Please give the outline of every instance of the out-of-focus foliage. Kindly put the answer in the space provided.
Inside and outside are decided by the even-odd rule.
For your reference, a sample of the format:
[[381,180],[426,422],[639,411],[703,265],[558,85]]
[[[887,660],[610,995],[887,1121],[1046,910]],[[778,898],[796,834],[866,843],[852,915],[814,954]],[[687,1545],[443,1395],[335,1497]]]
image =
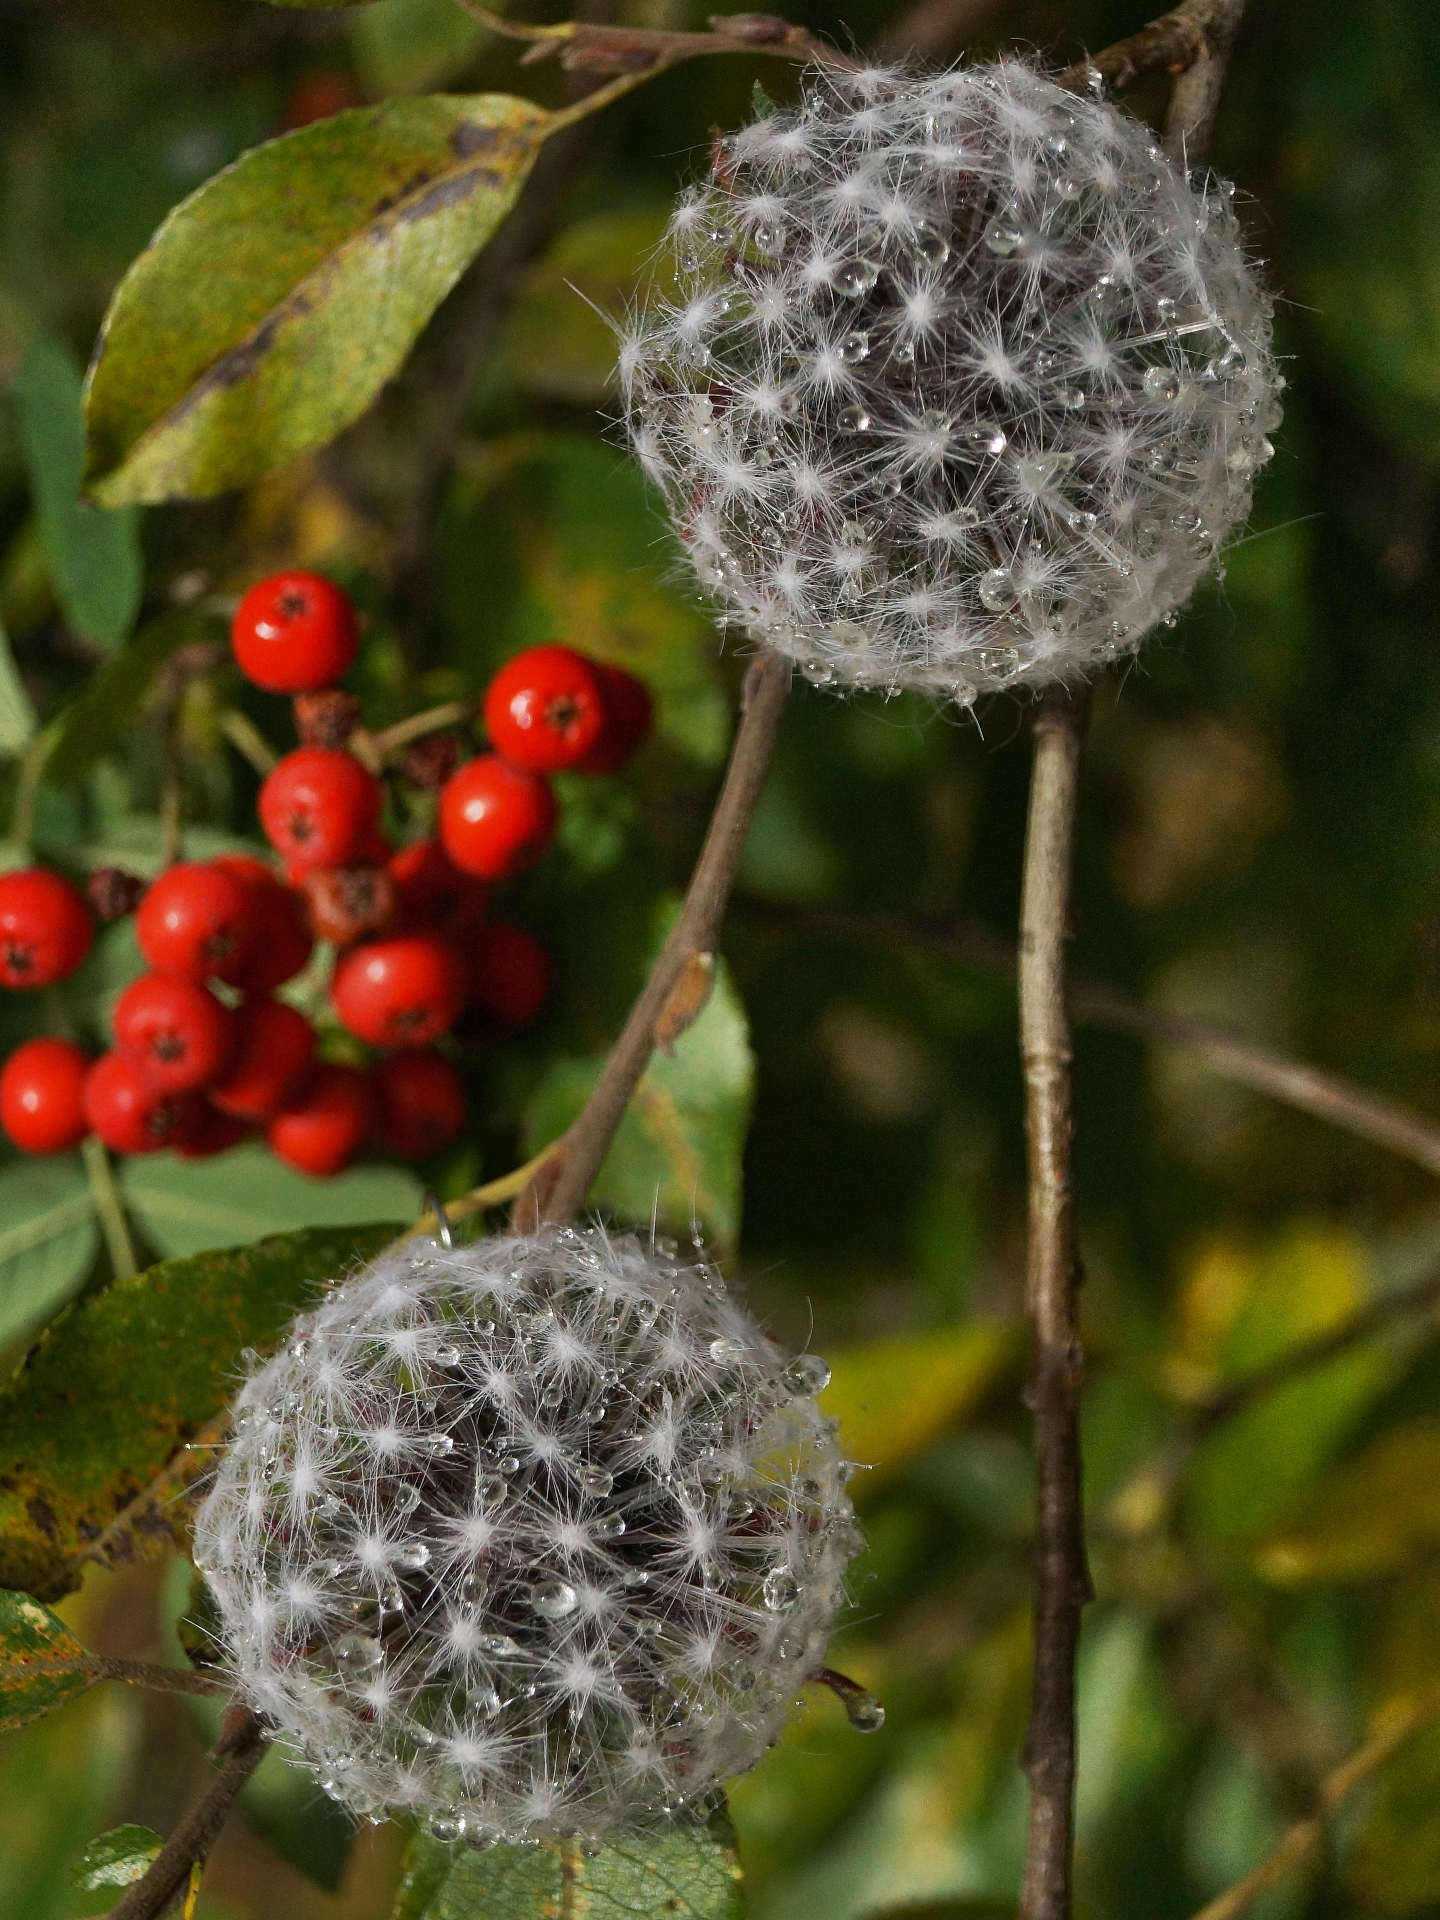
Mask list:
[[[744,663],[716,646],[641,483],[609,426],[609,324],[643,280],[668,198],[761,82],[778,99],[798,84],[780,62],[701,60],[631,94],[554,167],[526,263],[443,296],[525,169],[454,208],[427,274],[380,310],[401,200],[421,167],[464,165],[450,139],[475,92],[557,105],[566,84],[443,0],[286,10],[250,0],[55,0],[0,15],[0,858],[11,864],[33,798],[33,846],[63,870],[159,868],[166,737],[176,744],[187,852],[253,844],[256,775],[221,729],[234,707],[280,752],[292,742],[284,705],[241,684],[222,643],[233,596],[270,567],[319,565],[346,582],[367,615],[353,686],[373,727],[480,690],[498,662],[533,641],[565,639],[641,673],[657,696],[657,737],[618,779],[564,782],[558,852],[496,899],[555,955],[555,1004],[526,1035],[464,1037],[475,1138],[411,1175],[367,1165],[328,1189],[234,1158],[119,1167],[141,1263],[185,1255],[115,1287],[82,1161],[0,1162],[0,1348],[9,1367],[48,1324],[40,1350],[0,1395],[0,1579],[43,1590],[219,1407],[244,1345],[270,1340],[289,1306],[380,1232],[338,1233],[505,1172],[565,1120],[621,1021],[702,835]],[[818,1689],[731,1806],[758,1920],[994,1920],[1013,1908],[1023,1841],[1030,1472],[1022,1339],[1023,1155],[1012,989],[902,931],[953,913],[1014,933],[1028,757],[1024,710],[999,703],[963,726],[908,699],[843,701],[800,687],[750,842],[712,1007],[648,1081],[599,1193],[615,1210],[730,1243],[753,1305],[786,1341],[827,1354],[870,1543],[832,1660],[886,1700],[885,1729],[861,1739]],[[1097,698],[1083,793],[1075,965],[1157,1005],[1218,1019],[1440,1116],[1440,521],[1440,28],[1429,0],[1274,0],[1250,9],[1216,146],[1276,287],[1290,392],[1252,527],[1182,621]],[[1097,1600],[1087,1619],[1081,1674],[1080,1911],[1114,1920],[1179,1920],[1260,1859],[1386,1703],[1440,1685],[1440,1328],[1414,1313],[1197,1434],[1206,1401],[1440,1263],[1440,1194],[1418,1169],[1224,1082],[1186,1055],[1082,1030],[1078,1051],[1087,1485]],[[165,1831],[192,1797],[215,1709],[102,1686],[0,1739],[0,1920],[68,1920],[114,1903],[71,1883],[87,1843],[124,1824]],[[396,1831],[346,1833],[272,1757],[207,1871],[198,1920],[381,1920],[402,1872]],[[1429,1920],[1440,1908],[1440,1732],[1405,1743],[1266,1920]],[[203,1607],[179,1558],[90,1576],[59,1612],[82,1644],[155,1659],[204,1642]],[[0,1004],[0,1050],[45,1030],[98,1042],[140,956],[124,922],[56,992]],[[1138,26],[1150,9],[1120,0],[997,0],[968,10],[980,49],[1019,43],[1064,61]],[[202,505],[81,506],[76,383],[110,299],[162,219],[202,188],[130,278],[91,397],[98,462],[117,501],[247,483]],[[236,384],[199,391],[196,375],[283,311],[282,352],[235,360]],[[419,1842],[405,1911],[439,1920],[453,1894]],[[315,160],[290,228],[270,144]],[[303,311],[321,276],[356,299],[344,324]],[[900,10],[865,0],[844,23],[870,45]],[[377,399],[331,446],[262,475],[266,452],[310,449]],[[223,245],[197,214],[226,200],[240,216]],[[631,13],[648,24],[703,25],[670,1]],[[288,1250],[208,1252],[301,1228]],[[544,1855],[527,1910],[555,1895]]]

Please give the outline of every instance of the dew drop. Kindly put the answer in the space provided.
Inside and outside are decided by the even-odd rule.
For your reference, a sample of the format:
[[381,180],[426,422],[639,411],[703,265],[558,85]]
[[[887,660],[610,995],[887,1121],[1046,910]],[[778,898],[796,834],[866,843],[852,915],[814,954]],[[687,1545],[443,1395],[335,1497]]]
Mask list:
[[583,1490],[596,1497],[604,1497],[613,1490],[614,1476],[606,1467],[596,1464],[590,1464],[581,1468],[577,1477]]
[[502,1710],[503,1704],[500,1694],[493,1684],[486,1683],[471,1688],[466,1694],[466,1702],[471,1712],[486,1718],[492,1718]]
[[808,1395],[817,1394],[827,1387],[831,1379],[831,1368],[824,1359],[817,1355],[806,1353],[795,1358],[784,1370],[782,1377],[785,1386],[794,1393]]
[[393,1564],[404,1571],[418,1572],[428,1565],[431,1557],[430,1549],[423,1541],[411,1540],[402,1544],[393,1557]]
[[849,298],[860,298],[871,290],[878,280],[880,269],[879,263],[867,257],[855,256],[842,262],[832,273],[832,283],[840,293]]
[[474,1498],[482,1504],[490,1504],[504,1499],[510,1490],[504,1477],[498,1472],[483,1469],[476,1474],[474,1485]]
[[429,1831],[434,1839],[444,1844],[450,1844],[460,1841],[464,1836],[467,1827],[464,1816],[457,1811],[445,1811],[435,1816],[430,1822]]
[[1023,230],[1007,215],[1002,215],[993,220],[985,231],[983,238],[986,250],[998,257],[1007,258],[1016,254],[1024,245],[1026,236]]
[[931,266],[941,266],[948,260],[950,253],[950,243],[938,227],[927,221],[922,221],[917,226],[911,249],[912,255],[919,261]]
[[546,1620],[559,1620],[565,1618],[573,1612],[578,1604],[578,1595],[573,1587],[561,1580],[553,1580],[540,1583],[531,1590],[531,1604],[534,1611]]
[[589,1532],[592,1539],[603,1543],[619,1539],[626,1532],[626,1522],[620,1514],[615,1512],[609,1512],[598,1515],[590,1524]]
[[982,420],[975,422],[965,430],[965,440],[978,452],[996,456],[1004,453],[1008,444],[1008,437],[1004,429],[994,422]]
[[867,1733],[878,1731],[883,1727],[886,1718],[885,1709],[878,1699],[864,1690],[858,1689],[852,1694],[848,1690],[840,1696],[850,1726],[858,1732]]
[[483,1603],[489,1593],[489,1582],[485,1575],[477,1571],[472,1571],[461,1579],[458,1590],[460,1600],[467,1606],[476,1607]]
[[765,1607],[772,1612],[782,1611],[792,1606],[799,1599],[801,1591],[800,1584],[788,1567],[781,1566],[772,1569],[766,1576],[762,1584],[762,1597]]
[[743,1358],[746,1352],[745,1342],[731,1336],[720,1336],[709,1342],[709,1352],[712,1359],[722,1364]]
[[440,1431],[434,1431],[419,1437],[416,1444],[417,1450],[437,1459],[448,1457],[454,1450],[456,1442],[451,1434]]
[[754,244],[760,252],[772,257],[781,253],[786,241],[788,230],[781,224],[766,224],[755,227],[753,235]]
[[404,1483],[396,1489],[392,1498],[391,1505],[394,1512],[402,1516],[412,1513],[421,1503],[422,1496],[418,1487],[412,1483]]
[[926,409],[921,415],[918,424],[922,433],[935,438],[948,440],[953,424],[950,415],[936,409]]
[[478,1652],[494,1659],[512,1659],[521,1656],[521,1649],[511,1636],[500,1634],[486,1634],[478,1637],[475,1644]]
[[871,350],[871,335],[863,329],[855,329],[843,336],[839,344],[838,355],[841,361],[846,364],[858,364],[868,358]]
[[871,416],[861,404],[851,404],[841,409],[837,417],[837,425],[842,432],[849,434],[863,433],[871,427]]
[[1018,596],[1011,571],[1006,566],[989,570],[980,576],[977,590],[982,605],[991,612],[1001,613],[1013,606]]
[[1147,370],[1143,378],[1143,388],[1150,398],[1167,402],[1174,401],[1180,393],[1180,381],[1173,369],[1167,366],[1153,366]]
[[383,1656],[379,1641],[370,1635],[351,1633],[342,1636],[334,1645],[333,1656],[335,1663],[341,1670],[351,1673],[367,1673],[380,1666]]

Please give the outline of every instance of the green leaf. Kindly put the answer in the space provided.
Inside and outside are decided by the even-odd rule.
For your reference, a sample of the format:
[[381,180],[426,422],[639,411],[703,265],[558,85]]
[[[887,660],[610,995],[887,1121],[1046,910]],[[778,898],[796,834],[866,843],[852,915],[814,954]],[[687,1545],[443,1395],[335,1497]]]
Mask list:
[[350,41],[361,73],[372,91],[389,95],[416,94],[447,83],[463,71],[487,36],[487,28],[451,0],[376,0],[351,16]]
[[706,1827],[678,1824],[652,1835],[616,1839],[591,1855],[573,1841],[547,1843],[535,1849],[501,1845],[482,1853],[445,1846],[418,1832],[410,1841],[393,1920],[528,1920],[558,1915],[558,1920],[603,1920],[603,1916],[654,1916],[677,1920],[740,1920],[744,1910],[741,1874],[729,1821],[717,1814]]
[[11,1352],[45,1325],[82,1285],[96,1256],[98,1236],[87,1179],[77,1159],[68,1156],[42,1159],[0,1168],[0,1354]]
[[[738,1237],[741,1200],[741,1163],[754,1086],[754,1068],[745,1016],[726,969],[720,965],[708,1006],[677,1043],[673,1059],[657,1054],[641,1080],[592,1189],[593,1202],[633,1221],[648,1221],[656,1209],[666,1222],[684,1229],[695,1218],[723,1248],[733,1248]],[[579,1113],[603,1066],[603,1059],[554,1061],[537,1088],[528,1116],[529,1152],[558,1136]]]
[[[605,213],[583,220],[560,234],[526,278],[524,290],[507,324],[503,352],[507,372],[531,393],[580,405],[600,405],[613,390],[616,367],[616,335],[612,322],[619,322],[653,265],[670,216],[668,204],[647,212]],[[673,280],[662,288],[673,297],[677,290]]]
[[[314,1229],[264,1240],[251,1247],[162,1263],[79,1304],[47,1331],[22,1368],[0,1391],[0,1582],[47,1596],[77,1583],[69,1562],[83,1552],[222,1406],[233,1388],[242,1348],[269,1346],[314,1292],[358,1261],[372,1257],[400,1230],[389,1225],[348,1229]],[[150,1512],[143,1525],[164,1541],[184,1510]]]
[[93,1684],[93,1674],[34,1671],[37,1662],[84,1659],[85,1650],[53,1612],[23,1592],[0,1591],[0,1733],[7,1733],[47,1713]]
[[107,504],[208,496],[248,482],[326,443],[359,415],[398,368],[420,330],[515,201],[546,132],[549,118],[529,102],[501,94],[394,101],[347,111],[249,151],[176,208],[131,268],[112,301],[86,394],[94,493]]
[[13,757],[20,754],[37,732],[38,722],[31,700],[19,676],[8,635],[0,620],[0,756]]
[[120,1168],[119,1184],[127,1206],[135,1213],[152,1244],[168,1259],[213,1249],[241,1246],[267,1235],[309,1227],[332,1227],[419,1216],[424,1202],[421,1183],[409,1170],[387,1165],[362,1166],[329,1180],[312,1179],[284,1165],[259,1142],[251,1142],[199,1163],[166,1154],[129,1159]]
[[21,435],[51,576],[66,619],[77,632],[113,650],[128,634],[140,602],[142,578],[137,516],[131,511],[110,511],[80,502],[79,494],[85,451],[81,372],[67,349],[53,339],[38,335],[26,351],[11,388],[17,406]]
[[1310,320],[1328,352],[1384,430],[1424,462],[1440,462],[1440,88],[1440,21],[1433,8],[1396,7],[1387,0],[1359,0],[1359,4],[1330,11],[1325,32],[1315,34],[1293,99],[1294,137],[1285,164],[1292,219],[1288,291],[1314,310]]
[[897,1468],[920,1454],[975,1406],[1013,1356],[1020,1338],[1017,1329],[993,1323],[981,1323],[875,1341],[829,1354],[833,1379],[820,1398],[826,1413],[840,1422],[840,1443],[848,1458],[871,1470],[856,1479],[851,1492],[861,1500]]
[[62,717],[58,739],[46,762],[46,778],[62,786],[79,786],[97,760],[120,747],[159,670],[181,646],[224,640],[224,624],[196,609],[168,612],[147,623],[87,684]]
[[1328,1474],[1296,1520],[1261,1549],[1256,1560],[1261,1571],[1278,1585],[1297,1585],[1372,1577],[1392,1572],[1433,1551],[1440,1540],[1440,1421],[1422,1419],[1394,1426],[1376,1436],[1355,1459]]
[[160,1835],[147,1827],[133,1823],[122,1825],[98,1836],[87,1845],[72,1874],[73,1884],[85,1890],[127,1886],[141,1879],[161,1850],[163,1841]]

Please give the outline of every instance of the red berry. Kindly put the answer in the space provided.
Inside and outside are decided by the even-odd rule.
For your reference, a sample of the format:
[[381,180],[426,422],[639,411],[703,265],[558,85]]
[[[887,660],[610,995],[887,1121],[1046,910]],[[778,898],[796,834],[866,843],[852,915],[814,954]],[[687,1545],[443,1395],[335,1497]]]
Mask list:
[[88,1130],[83,1103],[83,1086],[89,1062],[80,1047],[56,1038],[36,1038],[15,1049],[0,1072],[0,1123],[13,1143],[28,1154],[53,1154],[77,1145]]
[[449,857],[466,873],[489,881],[518,874],[540,858],[553,840],[557,807],[545,780],[494,755],[481,755],[462,766],[445,785],[439,800],[439,833]]
[[458,869],[439,840],[432,837],[413,843],[393,855],[388,866],[401,923],[408,930],[436,931],[452,939],[467,940],[482,921],[489,901],[490,887]]
[[213,864],[183,863],[170,867],[150,885],[135,917],[138,943],[147,961],[158,971],[197,981],[211,975],[230,981],[244,969],[255,933],[250,911],[250,895],[238,877]]
[[321,1178],[335,1175],[354,1157],[369,1130],[372,1107],[370,1089],[365,1075],[345,1065],[321,1064],[303,1100],[270,1121],[265,1137],[276,1156],[298,1170]]
[[610,774],[626,764],[650,733],[653,716],[653,703],[649,692],[642,682],[622,668],[597,662],[594,670],[600,682],[605,714],[605,724],[597,743],[576,765],[576,770],[588,774]]
[[158,1092],[147,1081],[139,1062],[123,1052],[113,1051],[102,1055],[89,1069],[83,1088],[84,1113],[89,1126],[115,1153],[143,1153],[155,1151],[171,1143],[181,1129],[192,1105],[185,1097]]
[[139,1063],[149,1085],[161,1093],[183,1093],[203,1088],[218,1078],[228,1065],[236,1043],[234,1015],[200,984],[180,977],[152,973],[141,976],[124,989],[116,1005],[113,1022],[117,1047]]
[[569,647],[550,645],[528,649],[502,667],[491,682],[484,699],[482,716],[495,749],[515,764],[537,773],[548,773],[574,766],[599,742],[606,718],[600,682],[591,663]]
[[246,1121],[266,1121],[302,1095],[314,1064],[315,1034],[309,1022],[296,1010],[282,1002],[261,998],[249,1001],[236,1012],[236,1046],[228,1073],[209,1089],[209,1102],[225,1114]]
[[300,875],[312,868],[362,864],[376,836],[382,797],[378,782],[352,755],[340,750],[304,746],[282,759],[263,782],[259,796],[259,813],[265,833],[293,874]]
[[251,1130],[247,1123],[218,1112],[205,1098],[188,1105],[171,1143],[174,1152],[182,1158],[195,1159],[209,1157],[229,1149],[247,1138]]
[[464,966],[454,950],[433,936],[406,935],[360,945],[343,956],[336,967],[330,991],[341,1022],[357,1037],[375,1046],[415,1046],[428,1044],[449,1030],[465,1001]]
[[232,875],[249,889],[253,941],[243,965],[233,976],[233,984],[252,995],[269,994],[300,972],[311,956],[313,942],[300,901],[261,860],[249,855],[222,855],[212,863]]
[[401,1159],[422,1159],[450,1145],[463,1129],[468,1104],[459,1074],[446,1058],[428,1049],[398,1052],[374,1070],[371,1077],[375,1100],[375,1130],[380,1143],[387,1152]]
[[272,693],[293,694],[326,687],[339,678],[352,666],[358,649],[358,631],[354,609],[347,595],[329,580],[312,572],[290,571],[274,574],[253,586],[242,599],[232,621],[232,645],[239,668],[249,680]]
[[511,1028],[529,1025],[539,1014],[550,992],[551,966],[545,950],[534,936],[519,926],[496,922],[481,928],[469,950],[471,1001]]
[[0,984],[15,989],[45,987],[69,975],[87,955],[93,935],[91,915],[81,892],[61,876],[43,868],[24,868],[0,874]]

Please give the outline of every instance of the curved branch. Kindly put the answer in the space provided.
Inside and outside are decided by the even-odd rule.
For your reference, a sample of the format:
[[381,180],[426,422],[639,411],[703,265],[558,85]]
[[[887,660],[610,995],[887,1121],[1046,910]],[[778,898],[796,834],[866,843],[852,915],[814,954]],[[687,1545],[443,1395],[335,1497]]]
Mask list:
[[185,1887],[193,1867],[205,1860],[229,1813],[232,1804],[260,1764],[266,1750],[265,1729],[254,1715],[244,1711],[233,1721],[212,1750],[212,1758],[224,1754],[223,1764],[204,1795],[177,1824],[142,1879],[130,1886],[108,1916],[108,1920],[154,1920]]
[[695,56],[722,53],[759,53],[846,70],[858,70],[864,63],[833,48],[804,29],[775,15],[756,13],[711,16],[709,33],[674,31],[570,21],[545,26],[514,22],[495,14],[477,0],[459,0],[464,9],[499,35],[532,43],[521,64],[529,65],[554,57],[568,71],[648,77]]
[[220,1674],[208,1674],[188,1667],[174,1668],[151,1663],[92,1654],[68,1658],[28,1659],[14,1663],[0,1661],[0,1675],[12,1670],[20,1679],[42,1674],[82,1674],[97,1680],[112,1680],[154,1691],[195,1695],[209,1695],[230,1691],[230,1682]]

